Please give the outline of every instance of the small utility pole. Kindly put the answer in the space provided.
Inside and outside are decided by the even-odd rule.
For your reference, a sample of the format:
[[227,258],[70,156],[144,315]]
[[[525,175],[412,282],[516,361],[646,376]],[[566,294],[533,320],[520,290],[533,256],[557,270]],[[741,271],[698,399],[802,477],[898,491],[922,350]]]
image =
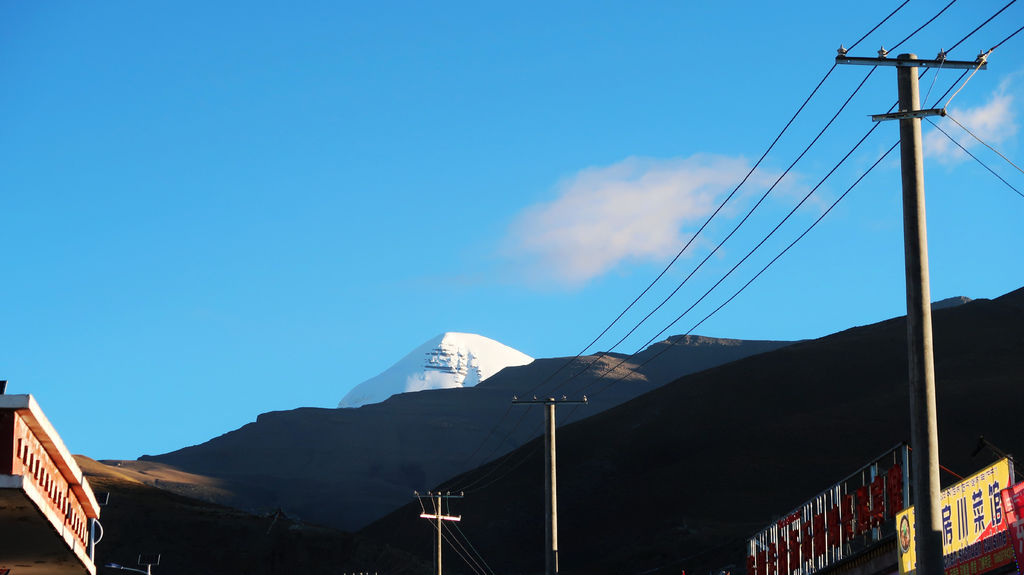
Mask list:
[[546,575],[555,575],[559,574],[557,531],[557,499],[556,476],[556,433],[555,408],[557,404],[587,404],[587,399],[585,395],[581,400],[569,400],[564,396],[560,399],[551,398],[543,399],[521,400],[514,396],[512,403],[517,405],[526,404],[542,404],[546,405],[545,418],[545,508],[546,529],[545,570]]
[[[444,515],[442,512],[442,499],[460,498],[464,497],[462,493],[456,494],[438,492],[434,493],[428,491],[426,497],[430,498],[434,506],[435,514],[429,514],[424,511],[420,516],[422,518],[435,520],[437,533],[435,555],[435,566],[436,575],[442,575],[442,521],[461,521],[461,516],[456,516]],[[423,497],[417,491],[413,494],[422,502]]]
[[888,53],[883,47],[878,53],[879,58],[861,58],[847,57],[845,48],[840,48],[836,63],[896,67],[898,84],[898,112],[872,116],[873,121],[898,120],[900,133],[907,311],[912,463],[913,502],[915,510],[917,573],[921,575],[944,575],[941,527],[939,466],[929,278],[921,134],[921,117],[946,114],[944,109],[920,109],[918,78],[918,67],[961,69],[985,68],[985,54],[980,54],[975,61],[948,61],[942,51],[935,60],[918,60],[914,54],[901,54],[894,60],[886,57]]

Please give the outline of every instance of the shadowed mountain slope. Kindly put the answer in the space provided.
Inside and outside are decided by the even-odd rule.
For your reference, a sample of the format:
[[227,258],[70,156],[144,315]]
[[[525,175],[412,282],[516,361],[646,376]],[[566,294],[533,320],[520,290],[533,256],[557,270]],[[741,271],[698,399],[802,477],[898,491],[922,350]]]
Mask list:
[[[306,408],[261,414],[255,422],[200,445],[153,457],[144,456],[139,463],[119,462],[126,469],[138,467],[144,482],[158,479],[153,462],[163,464],[164,487],[247,509],[272,509],[279,508],[304,519],[347,529],[360,527],[407,502],[415,489],[420,490],[515,448],[541,432],[532,416],[518,426],[519,414],[510,412],[513,393],[525,394],[565,363],[566,359],[542,359],[521,367],[507,368],[474,387],[400,394],[380,403],[349,409]],[[656,344],[617,370],[630,376],[605,390],[608,380],[598,382],[596,375],[620,362],[622,356],[582,357],[535,393],[557,392],[575,394],[601,392],[594,402],[572,416],[576,420],[645,393],[683,374],[782,347],[789,342],[744,341],[684,336],[671,346],[666,342]],[[175,483],[180,471],[207,477],[200,482],[216,485],[216,490]],[[597,367],[565,384],[571,375],[593,360]],[[664,354],[632,373],[627,369],[664,350]]]
[[125,572],[102,566],[114,562],[134,569],[139,554],[160,553],[161,561],[153,573],[188,573],[194,575],[252,575],[290,573],[317,573],[370,572],[423,575],[431,572],[430,560],[424,563],[406,552],[369,542],[364,538],[332,529],[306,524],[278,514],[255,515],[181,496],[140,483],[128,472],[77,455],[77,460],[95,491],[110,493],[109,503],[102,508],[101,517],[104,535],[95,549],[99,575]]
[[[909,436],[905,318],[898,318],[794,345],[690,375],[607,411],[558,430],[559,532],[561,571],[566,574],[700,573],[732,563],[743,566],[744,538]],[[1007,451],[1024,454],[1024,428],[1020,417],[1024,402],[1024,289],[993,300],[979,300],[933,313],[941,463],[965,477],[994,459],[987,451],[972,458],[979,434]],[[539,439],[486,467],[449,482],[460,486],[502,465],[482,490],[467,489],[465,498],[454,502],[452,512],[462,515],[461,529],[492,566],[500,565],[503,573],[543,573],[543,456]],[[364,529],[362,533],[429,557],[429,528],[418,516],[419,506],[408,505]]]

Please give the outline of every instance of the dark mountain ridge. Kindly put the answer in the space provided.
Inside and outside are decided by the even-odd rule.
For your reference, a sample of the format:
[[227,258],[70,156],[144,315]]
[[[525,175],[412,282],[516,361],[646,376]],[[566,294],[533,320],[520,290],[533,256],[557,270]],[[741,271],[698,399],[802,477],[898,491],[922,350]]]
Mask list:
[[[561,428],[558,435],[559,529],[562,573],[679,573],[680,569],[701,573],[730,564],[742,565],[745,537],[909,436],[905,318],[897,318],[793,345],[692,374],[587,419]],[[943,465],[965,476],[994,459],[988,452],[972,458],[980,434],[1009,452],[1024,453],[1020,411],[1024,403],[1024,288],[993,300],[977,300],[960,306],[936,310],[933,317],[936,363],[940,454]],[[543,456],[537,439],[505,457],[506,469],[458,502],[453,510],[463,516],[461,528],[484,557],[507,573],[543,573]],[[368,526],[361,533],[405,548],[423,557],[429,556],[429,531],[411,504]],[[485,467],[453,480],[452,484],[467,484],[489,470]]]
[[[531,412],[519,426],[517,416],[505,417],[514,393],[525,394],[567,362],[566,358],[539,359],[528,365],[505,369],[474,387],[399,394],[383,402],[352,409],[305,408],[261,414],[255,422],[199,445],[156,456],[142,456],[139,463],[117,462],[126,468],[142,466],[150,470],[138,477],[157,481],[154,464],[164,464],[163,477],[195,474],[215,488],[197,489],[193,480],[181,482],[163,480],[160,486],[244,509],[280,509],[306,520],[347,529],[360,527],[409,501],[413,490],[420,490],[510,451],[539,434],[539,413]],[[608,388],[608,380],[597,382],[597,375],[621,362],[623,355],[578,357],[555,379],[531,392],[541,394],[558,392],[575,395],[600,391],[599,398],[562,421],[568,422],[590,416],[656,388],[679,376],[752,355],[778,349],[790,342],[744,341],[685,335],[656,344],[616,369],[628,377]],[[564,384],[565,380],[593,361],[594,368]],[[663,354],[643,367],[638,365],[657,353]]]

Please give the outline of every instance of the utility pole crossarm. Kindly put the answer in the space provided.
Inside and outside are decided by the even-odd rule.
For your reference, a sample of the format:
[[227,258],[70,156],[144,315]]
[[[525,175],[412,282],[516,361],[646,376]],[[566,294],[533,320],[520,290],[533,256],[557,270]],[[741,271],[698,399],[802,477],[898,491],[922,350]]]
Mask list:
[[884,57],[879,58],[836,56],[836,64],[904,67],[963,69],[987,69],[987,64],[984,60],[980,61],[962,61],[937,59],[931,60],[915,60],[911,62],[906,60],[893,59]]
[[438,519],[448,521],[461,521],[461,516],[438,515],[436,514],[421,513],[419,517],[427,519]]
[[540,399],[535,396],[529,400],[520,400],[517,396],[513,396],[512,404],[543,404],[547,405],[558,404],[588,404],[588,398],[584,395],[581,400],[569,400],[565,395],[558,399],[552,397],[543,399]]
[[847,56],[847,50],[841,46],[835,59],[837,64],[854,65],[885,66],[913,68],[983,69],[987,69],[987,57],[992,52],[980,52],[974,61],[960,60],[948,60],[944,51],[940,51],[935,59],[927,60],[896,58],[887,58],[889,52],[883,47],[878,52],[878,57],[853,57]]
[[932,116],[946,116],[948,112],[943,108],[934,108],[932,109],[905,111],[882,114],[875,115],[871,115],[871,119],[876,122],[892,120],[917,119]]

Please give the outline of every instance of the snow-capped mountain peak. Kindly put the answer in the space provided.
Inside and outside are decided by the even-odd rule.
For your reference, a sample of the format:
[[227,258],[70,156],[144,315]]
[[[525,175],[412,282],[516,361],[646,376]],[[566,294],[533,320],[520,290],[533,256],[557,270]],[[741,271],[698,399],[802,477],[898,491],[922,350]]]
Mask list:
[[355,386],[339,403],[338,408],[354,407],[382,401],[395,394],[427,390],[474,386],[506,367],[524,365],[532,362],[533,358],[497,341],[475,334],[448,332],[427,341],[384,372]]

